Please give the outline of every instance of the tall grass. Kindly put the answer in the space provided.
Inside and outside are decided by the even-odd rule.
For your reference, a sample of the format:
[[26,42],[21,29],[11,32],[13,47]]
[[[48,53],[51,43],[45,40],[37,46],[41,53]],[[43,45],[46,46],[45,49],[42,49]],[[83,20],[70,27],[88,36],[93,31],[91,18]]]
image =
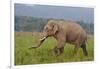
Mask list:
[[32,33],[30,32],[15,32],[15,56],[14,54],[15,60],[15,65],[20,65],[35,64],[39,64],[50,63],[54,63],[69,62],[73,62],[86,61],[90,61],[94,60],[94,38],[89,38],[87,42],[88,57],[87,55],[87,57],[83,55],[83,53],[81,47],[78,51],[77,55],[73,57],[72,54],[73,54],[73,50],[74,46],[70,44],[65,43],[67,44],[66,45],[64,49],[64,53],[59,56],[55,56],[53,53],[53,50],[52,50],[55,46],[57,43],[57,41],[52,37],[49,38],[45,40],[43,44],[41,45],[42,46],[36,49],[28,49],[28,48],[37,44],[39,39],[40,38],[38,34],[37,34],[33,36],[32,37]]

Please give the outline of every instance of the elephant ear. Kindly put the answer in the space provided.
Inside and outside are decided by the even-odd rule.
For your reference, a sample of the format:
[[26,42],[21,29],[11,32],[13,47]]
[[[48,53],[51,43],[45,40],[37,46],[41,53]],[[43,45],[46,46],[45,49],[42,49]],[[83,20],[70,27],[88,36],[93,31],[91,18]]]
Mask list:
[[56,24],[53,25],[53,31],[55,35],[58,31],[58,25]]

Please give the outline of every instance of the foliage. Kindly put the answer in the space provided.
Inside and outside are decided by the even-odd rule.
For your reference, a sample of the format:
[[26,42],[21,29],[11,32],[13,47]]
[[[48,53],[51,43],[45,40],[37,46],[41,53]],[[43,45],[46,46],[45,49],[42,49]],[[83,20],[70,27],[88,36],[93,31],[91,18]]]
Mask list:
[[15,16],[15,31],[42,31],[42,30],[44,26],[47,21],[46,19],[38,18],[31,17],[25,16]]
[[[32,17],[24,16],[15,16],[15,31],[38,31],[38,32],[42,31],[44,26],[47,22],[49,19],[41,18]],[[92,23],[86,23],[83,21],[77,21],[77,23],[81,25],[86,31],[88,34],[94,34],[94,24]],[[60,19],[63,20],[65,19]],[[51,19],[52,19],[52,18],[51,17]]]

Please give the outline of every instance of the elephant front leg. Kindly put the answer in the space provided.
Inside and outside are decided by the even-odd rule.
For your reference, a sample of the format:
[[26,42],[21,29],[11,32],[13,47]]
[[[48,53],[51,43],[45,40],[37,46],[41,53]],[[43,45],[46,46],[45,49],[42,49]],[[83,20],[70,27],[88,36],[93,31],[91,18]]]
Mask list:
[[77,45],[74,47],[73,56],[77,55],[78,50],[80,47],[81,46]]
[[56,47],[54,49],[54,53],[57,57],[60,53],[60,50]]
[[64,47],[63,47],[59,49],[60,51],[60,53],[61,55],[64,51]]
[[54,49],[55,56],[56,54],[57,56],[63,53],[64,49],[65,42],[63,42],[61,43],[60,41]]

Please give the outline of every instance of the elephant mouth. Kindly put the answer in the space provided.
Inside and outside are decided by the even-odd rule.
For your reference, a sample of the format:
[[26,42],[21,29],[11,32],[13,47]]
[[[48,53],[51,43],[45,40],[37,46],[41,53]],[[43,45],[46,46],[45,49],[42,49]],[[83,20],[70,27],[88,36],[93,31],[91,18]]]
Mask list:
[[39,40],[41,41],[46,39],[46,37],[45,37],[44,37]]

